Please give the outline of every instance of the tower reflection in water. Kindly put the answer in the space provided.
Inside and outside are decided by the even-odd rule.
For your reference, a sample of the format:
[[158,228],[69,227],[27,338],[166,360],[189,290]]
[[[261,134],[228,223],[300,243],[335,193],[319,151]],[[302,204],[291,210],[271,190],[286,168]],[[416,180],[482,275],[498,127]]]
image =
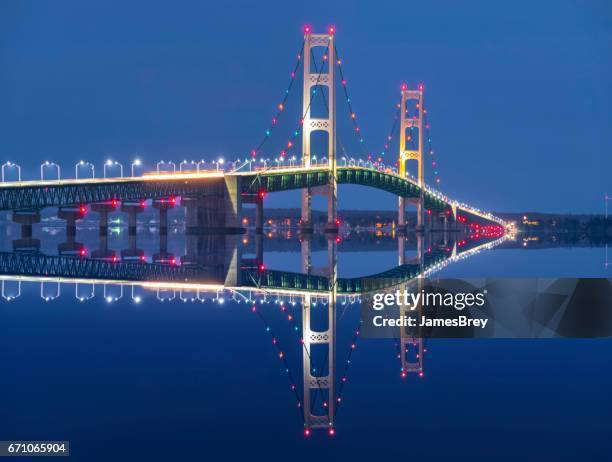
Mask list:
[[[180,259],[168,251],[167,233],[160,234],[159,249],[149,262],[136,247],[135,239],[129,240],[130,249],[121,253],[122,258],[109,248],[105,232],[100,237],[99,247],[89,258],[81,255],[48,255],[38,252],[0,252],[0,275],[3,299],[10,302],[21,295],[22,283],[39,283],[41,299],[51,301],[61,296],[61,285],[72,285],[76,299],[83,303],[101,295],[109,303],[129,296],[134,303],[141,303],[151,291],[159,301],[211,301],[220,304],[230,301],[249,304],[253,313],[260,318],[285,369],[302,418],[306,437],[315,429],[324,429],[331,435],[335,435],[336,417],[346,385],[349,366],[360,335],[360,325],[355,326],[345,359],[338,361],[343,352],[337,351],[337,322],[346,310],[359,308],[362,299],[376,291],[391,289],[421,288],[426,278],[454,262],[495,246],[504,241],[507,237],[493,233],[466,240],[456,239],[449,233],[415,234],[397,237],[398,265],[381,273],[351,278],[339,277],[337,269],[338,246],[341,240],[338,236],[307,235],[299,238],[301,272],[283,271],[267,268],[264,262],[264,237],[260,234],[250,237],[222,235],[186,235],[186,252]],[[425,347],[418,331],[403,328],[396,343],[400,377],[405,378],[411,374],[423,377]],[[302,347],[302,380],[297,380],[291,372],[286,354],[267,319],[268,311],[279,308],[287,318],[298,342]],[[326,264],[320,268],[313,265],[313,250],[326,246]],[[409,248],[416,251],[409,257],[405,256]],[[274,241],[265,244],[274,246]]]

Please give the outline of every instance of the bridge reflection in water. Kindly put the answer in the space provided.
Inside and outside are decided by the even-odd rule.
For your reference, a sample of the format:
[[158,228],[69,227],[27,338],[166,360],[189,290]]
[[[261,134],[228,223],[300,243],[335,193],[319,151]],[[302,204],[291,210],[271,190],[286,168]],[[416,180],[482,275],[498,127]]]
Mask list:
[[[22,282],[40,282],[41,297],[47,301],[60,297],[60,284],[74,284],[75,298],[84,302],[96,296],[96,285],[101,285],[106,301],[115,301],[123,297],[125,288],[135,303],[143,301],[143,289],[153,291],[160,301],[175,300],[191,301],[212,299],[219,303],[230,299],[251,304],[252,310],[271,331],[266,319],[266,305],[272,301],[284,311],[291,307],[301,306],[301,327],[289,312],[288,317],[302,345],[302,389],[291,379],[291,385],[303,418],[305,436],[314,429],[325,428],[332,436],[335,432],[335,418],[345,385],[350,358],[360,332],[359,325],[355,329],[347,359],[344,364],[337,364],[336,335],[338,308],[355,306],[373,292],[391,288],[404,289],[422,285],[425,277],[432,275],[451,263],[495,246],[505,240],[505,236],[489,235],[466,240],[454,233],[426,233],[398,237],[398,265],[392,269],[363,277],[349,278],[337,277],[337,250],[340,239],[334,235],[326,235],[327,261],[323,267],[315,267],[311,261],[316,235],[307,235],[301,239],[301,272],[279,271],[264,266],[264,239],[260,233],[255,235],[254,253],[248,254],[240,236],[222,235],[187,236],[185,256],[178,261],[175,257],[154,259],[150,264],[142,259],[122,261],[112,257],[88,258],[76,256],[47,255],[40,253],[0,253],[0,277],[2,284],[2,297],[9,302],[20,295]],[[401,378],[410,374],[423,375],[425,347],[419,333],[402,328],[397,343]],[[272,340],[289,375],[284,352],[273,335]],[[162,237],[158,256],[167,253],[167,241]],[[322,321],[314,324],[313,316]],[[416,250],[407,256],[408,248]]]

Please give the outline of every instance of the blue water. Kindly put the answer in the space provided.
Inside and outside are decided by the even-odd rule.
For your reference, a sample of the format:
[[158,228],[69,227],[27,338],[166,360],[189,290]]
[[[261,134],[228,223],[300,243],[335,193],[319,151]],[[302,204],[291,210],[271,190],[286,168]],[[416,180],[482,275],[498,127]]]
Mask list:
[[[287,375],[301,388],[302,347],[285,313],[275,302],[258,306],[266,322],[251,312],[251,305],[224,299],[224,303],[206,302],[157,301],[155,293],[138,290],[144,301],[132,303],[128,287],[116,303],[104,302],[100,286],[94,299],[81,303],[74,298],[74,285],[64,284],[60,298],[43,303],[38,283],[23,283],[21,297],[0,303],[0,440],[70,440],[72,460],[282,460],[358,460],[399,456],[427,459],[560,461],[608,459],[611,448],[612,340],[428,340],[424,377],[401,378],[394,340],[357,339],[336,419],[336,436],[315,430],[309,438],[303,435],[303,419]],[[494,249],[448,266],[440,276],[611,276],[604,266],[604,248],[543,249]],[[397,264],[397,252],[343,252],[340,244],[339,273],[347,277],[378,272]],[[358,304],[343,308],[337,324],[338,375],[343,368],[359,318]],[[294,252],[266,251],[265,261],[268,268],[299,270],[299,244]],[[284,350],[291,373],[287,374],[265,327],[269,325]],[[53,293],[56,288],[47,283],[44,293]],[[299,307],[288,309],[299,318]],[[315,258],[324,261],[324,251]]]

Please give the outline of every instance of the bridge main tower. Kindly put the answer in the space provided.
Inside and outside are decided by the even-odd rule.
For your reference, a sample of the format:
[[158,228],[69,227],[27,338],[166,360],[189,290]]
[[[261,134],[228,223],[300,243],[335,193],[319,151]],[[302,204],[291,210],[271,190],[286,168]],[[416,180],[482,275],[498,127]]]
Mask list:
[[[313,34],[310,26],[304,26],[303,67],[304,71],[303,92],[302,150],[302,162],[304,167],[311,168],[311,139],[313,132],[322,131],[328,134],[327,167],[329,171],[329,184],[321,188],[306,188],[302,190],[301,212],[302,226],[303,231],[309,231],[313,228],[311,209],[312,194],[319,194],[326,195],[328,200],[328,216],[326,231],[337,232],[337,211],[336,120],[335,87],[335,27],[329,26],[327,34]],[[312,117],[312,100],[317,96],[316,92],[321,91],[321,87],[327,87],[327,99],[325,103],[327,110],[327,117]],[[313,58],[312,50],[318,47],[325,47],[321,68],[317,69]],[[313,63],[315,66],[314,73],[311,69]],[[321,97],[325,97],[324,93]]]
[[[423,189],[425,185],[424,172],[423,150],[424,142],[424,126],[423,85],[419,85],[418,90],[409,90],[406,84],[401,84],[400,118],[399,157],[399,173],[401,177],[406,177],[406,162],[409,160],[416,160],[418,164],[417,171],[417,181],[421,191],[420,197],[415,202],[417,206],[417,228],[423,228]],[[400,226],[406,226],[405,213],[406,198],[400,197],[399,202],[398,221]],[[417,149],[408,149],[407,146],[410,140],[407,134],[407,129],[416,129],[418,138]],[[416,114],[411,117],[408,114],[408,103],[411,101],[416,101]]]

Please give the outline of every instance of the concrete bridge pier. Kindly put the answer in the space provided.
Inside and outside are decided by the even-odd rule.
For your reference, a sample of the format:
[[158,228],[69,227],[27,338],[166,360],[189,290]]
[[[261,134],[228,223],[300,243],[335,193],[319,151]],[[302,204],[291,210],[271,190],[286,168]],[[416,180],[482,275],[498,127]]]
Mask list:
[[108,218],[110,213],[114,211],[118,205],[118,201],[114,200],[110,202],[93,203],[90,208],[95,212],[99,214],[99,236],[106,236],[108,233]]
[[311,274],[330,277],[336,273],[337,263],[337,245],[336,236],[329,234],[326,235],[327,247],[327,260],[325,266],[318,267],[314,267],[312,263],[312,256],[313,240],[314,236],[310,235],[302,236],[300,241],[301,245],[301,272],[308,275]]
[[121,205],[121,212],[126,213],[128,217],[128,235],[132,236],[136,236],[137,226],[137,215],[144,212],[145,205],[145,201],[124,201]]
[[224,204],[223,197],[219,195],[205,195],[196,199],[196,225],[188,230],[188,233],[198,234],[209,233],[222,233],[224,228],[224,216],[223,210]]
[[262,267],[264,264],[264,253],[263,234],[258,232],[255,236],[255,256],[256,262],[259,267]]
[[162,254],[167,254],[168,252],[168,241],[167,232],[166,234],[160,235],[159,249],[159,253]]
[[159,207],[159,230],[160,234],[164,234],[167,235],[168,233],[168,208],[166,207]]
[[419,198],[409,199],[410,198],[399,197],[398,202],[398,229],[400,232],[407,229],[408,225],[406,218],[406,204],[410,203],[416,205],[416,216],[417,218],[414,229],[418,232],[424,232],[425,228],[424,208],[423,203],[423,199]]
[[442,229],[443,224],[442,222],[442,218],[439,214],[434,211],[432,211],[431,219],[432,221],[432,226],[431,226],[434,231],[441,231]]
[[328,236],[327,243],[328,244],[327,249],[327,271],[331,279],[333,279],[335,284],[336,275],[337,271],[337,241],[334,237]]
[[439,237],[438,233],[443,230],[443,225],[441,215],[436,212],[432,210],[428,210],[426,216],[426,223],[425,228],[427,231],[429,241],[431,247],[435,247],[436,243],[435,240]]
[[335,181],[332,181],[327,187],[328,216],[327,222],[325,228],[325,233],[330,234],[337,234],[339,230],[339,221],[337,215],[337,186]]
[[398,231],[401,232],[405,232],[406,230],[407,225],[406,220],[406,200],[405,198],[400,196],[398,199]]
[[263,202],[263,198],[258,197],[255,202],[255,230],[256,234],[262,234],[263,232],[264,219]]
[[450,212],[449,214],[446,210],[442,216],[443,244],[446,250],[446,248],[448,248],[450,242],[451,228],[451,223]]
[[433,231],[439,231],[443,232],[448,230],[448,218],[445,212],[435,212],[433,210],[430,216],[431,226],[430,226]]
[[86,214],[86,210],[85,206],[74,206],[70,207],[60,207],[58,210],[58,218],[66,221],[66,230],[67,236],[72,237],[76,236],[76,221],[83,218]]
[[166,234],[167,236],[168,230],[168,208],[164,207],[160,207],[159,210],[159,229],[160,234]]
[[256,194],[244,195],[241,199],[241,204],[255,204],[255,217],[254,226],[256,234],[260,234],[263,233],[264,223],[264,199],[266,194],[264,191],[260,191]]
[[425,228],[430,232],[431,232],[437,229],[437,217],[435,213],[431,210],[427,210],[425,217]]
[[305,188],[301,190],[301,216],[299,229],[301,234],[310,234],[313,232],[314,228],[312,221],[312,188]]
[[167,233],[160,234],[159,252],[153,255],[152,259],[153,263],[160,264],[171,264],[176,261],[176,257],[172,253],[168,252],[168,238]]
[[447,248],[449,244],[450,240],[450,228],[448,215],[444,217],[443,228],[443,243],[445,248]]
[[91,253],[92,258],[95,259],[106,260],[115,262],[119,260],[119,259],[115,251],[108,248],[108,234],[100,234],[99,239],[99,248]]
[[201,256],[202,250],[201,240],[202,236],[190,234],[185,236],[185,249],[184,256],[180,258],[183,266],[189,265],[190,266],[197,266],[199,257]]
[[398,238],[398,265],[400,266],[405,264],[406,258],[405,254],[406,240],[406,236],[401,234],[399,234],[397,240]]
[[124,201],[121,206],[121,212],[128,214],[128,248],[121,251],[122,259],[127,260],[143,261],[145,256],[144,251],[141,249],[137,248],[137,242],[136,238],[137,232],[137,215],[144,212],[145,204],[144,200],[140,201]]
[[164,198],[158,199],[153,200],[153,207],[159,211],[159,229],[160,235],[167,235],[168,231],[168,210],[174,208],[177,200],[173,197],[168,198]]
[[73,206],[71,207],[60,207],[58,210],[58,218],[66,220],[66,242],[62,243],[58,245],[58,253],[62,255],[78,254],[76,255],[84,256],[85,248],[83,244],[76,242],[76,221],[83,218],[86,213],[86,206]]
[[301,237],[300,241],[301,251],[301,272],[308,275],[311,274],[312,266],[311,251],[312,253],[312,236],[308,234]]
[[[230,264],[228,268],[228,278],[232,278],[238,282],[242,282],[241,273],[240,268],[250,268],[261,272],[265,271],[264,256],[264,235],[263,234],[254,234],[253,238],[255,246],[254,251],[254,256],[251,258],[243,258],[244,246],[249,243],[247,239],[243,239],[241,243],[236,240],[236,255],[238,258],[234,265],[233,259],[230,260]],[[234,284],[237,286],[240,284]]]
[[186,235],[185,254],[181,259],[181,265],[186,266],[197,267],[202,278],[197,282],[206,283],[225,284],[231,286],[238,286],[240,279],[240,268],[242,261],[242,254],[238,242],[239,237],[235,235],[219,234],[202,234],[198,235]]
[[145,254],[144,250],[137,248],[137,243],[136,234],[128,234],[128,248],[121,251],[121,255],[123,260],[132,261],[145,261]]
[[300,232],[303,234],[309,234],[314,232],[314,225],[312,221],[312,197],[315,195],[323,195],[327,197],[327,221],[325,225],[324,232],[328,234],[337,234],[339,229],[339,222],[337,216],[337,187],[334,181],[333,184],[328,185],[302,189]]
[[175,261],[175,256],[168,252],[168,210],[173,208],[176,204],[176,200],[173,196],[169,198],[162,198],[153,200],[153,207],[159,211],[159,231],[160,235],[159,242],[159,252],[153,255],[152,260],[155,263],[160,263],[162,264]]
[[416,236],[417,241],[416,244],[416,256],[408,262],[412,264],[417,264],[420,266],[420,270],[423,271],[424,267],[424,262],[425,262],[424,258],[426,249],[425,250],[426,242],[426,236],[422,233],[417,233]]
[[424,264],[424,256],[425,250],[426,236],[422,233],[416,233],[416,254],[411,258],[406,258],[406,248],[408,244],[408,236],[398,236],[398,265],[411,264],[417,264],[423,266]]
[[21,238],[13,241],[13,249],[16,251],[38,251],[40,248],[40,240],[33,237],[33,225],[41,221],[40,212],[39,210],[15,210],[12,215],[13,222],[17,223],[21,225]]
[[241,234],[245,232],[241,222],[242,197],[240,193],[241,189],[240,182],[242,177],[236,176],[225,176],[222,181],[212,186],[202,194],[195,196],[185,196],[180,200],[186,209],[186,234]]
[[417,232],[423,232],[425,227],[424,212],[425,214],[424,199],[422,195],[421,196],[416,202],[417,214],[417,219],[416,228]]
[[185,197],[181,197],[181,206],[183,206],[185,210],[185,229],[187,234],[197,234],[198,216],[198,197],[183,196]]

